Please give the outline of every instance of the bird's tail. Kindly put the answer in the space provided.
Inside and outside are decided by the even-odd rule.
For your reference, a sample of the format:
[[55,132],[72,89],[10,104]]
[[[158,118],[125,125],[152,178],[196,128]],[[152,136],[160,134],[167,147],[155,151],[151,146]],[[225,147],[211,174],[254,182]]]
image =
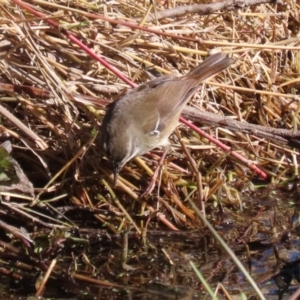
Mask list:
[[210,56],[202,62],[202,63],[192,70],[187,74],[184,76],[188,79],[193,79],[197,81],[197,82],[201,82],[211,77],[225,69],[231,65],[234,61],[234,59],[228,57],[223,53],[217,53]]

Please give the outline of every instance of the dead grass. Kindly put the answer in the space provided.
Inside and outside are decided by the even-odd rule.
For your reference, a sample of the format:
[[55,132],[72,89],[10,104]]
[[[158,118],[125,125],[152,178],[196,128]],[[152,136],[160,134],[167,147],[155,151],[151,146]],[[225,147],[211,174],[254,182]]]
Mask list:
[[[75,226],[87,230],[87,236],[92,237],[96,228],[106,228],[109,233],[120,233],[134,228],[146,241],[153,229],[198,229],[205,230],[187,201],[191,199],[199,206],[204,200],[209,220],[217,204],[238,208],[243,206],[241,191],[255,184],[272,184],[277,187],[298,176],[299,150],[248,134],[234,132],[226,128],[206,126],[202,129],[216,137],[263,170],[268,176],[268,180],[262,180],[246,166],[183,125],[171,138],[172,149],[164,164],[160,182],[149,199],[138,199],[148,184],[161,152],[157,150],[133,160],[124,167],[117,189],[113,189],[110,165],[99,151],[98,132],[108,99],[116,99],[128,89],[127,85],[65,36],[65,29],[138,85],[160,74],[172,72],[186,73],[217,48],[237,60],[234,65],[201,88],[190,104],[199,109],[228,116],[238,120],[270,127],[293,129],[299,124],[300,43],[298,34],[300,5],[290,0],[283,5],[262,5],[204,16],[193,14],[148,23],[144,21],[149,6],[137,1],[113,1],[102,4],[80,1],[64,2],[30,1],[34,8],[60,24],[60,31],[12,2],[1,6],[0,33],[0,65],[1,75],[0,88],[1,106],[24,124],[24,129],[5,117],[1,121],[1,141],[10,140],[14,149],[12,154],[35,187],[35,197],[21,198],[18,194],[4,193],[11,206],[2,206],[2,214],[13,213],[6,221],[25,228],[34,235],[44,228],[71,228]],[[140,24],[163,33],[177,35],[177,38],[116,24],[116,20],[135,24],[138,19]],[[101,15],[115,20],[114,24],[94,18],[92,14]],[[82,257],[91,270],[96,262]],[[164,3],[159,2],[156,10],[164,9]],[[182,151],[181,140],[186,144],[186,151]],[[60,235],[52,240],[68,239]],[[180,36],[187,37],[191,40],[183,40]],[[43,253],[47,259],[53,256]],[[101,263],[108,264],[103,257]],[[192,166],[194,162],[199,173]]]

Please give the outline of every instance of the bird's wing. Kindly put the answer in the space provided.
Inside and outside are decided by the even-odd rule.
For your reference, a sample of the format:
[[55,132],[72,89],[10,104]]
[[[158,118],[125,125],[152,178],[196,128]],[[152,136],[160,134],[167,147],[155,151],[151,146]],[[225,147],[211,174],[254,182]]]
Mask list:
[[195,80],[182,81],[181,79],[174,79],[168,80],[159,80],[155,83],[151,81],[143,85],[143,90],[140,85],[136,94],[131,90],[130,96],[135,103],[132,114],[138,121],[144,133],[147,134],[154,135],[164,130],[170,118],[175,117],[180,114],[185,104],[190,98],[197,88]]
[[125,102],[131,99],[135,104],[133,108],[134,111],[133,116],[138,119],[140,125],[145,134],[153,134],[158,133],[164,130],[169,122],[172,122],[172,116],[176,122],[183,108],[198,88],[200,83],[228,67],[233,61],[233,60],[222,53],[218,53],[209,57],[183,77],[179,78],[174,74],[163,76],[142,84],[125,95],[125,97],[128,97]]

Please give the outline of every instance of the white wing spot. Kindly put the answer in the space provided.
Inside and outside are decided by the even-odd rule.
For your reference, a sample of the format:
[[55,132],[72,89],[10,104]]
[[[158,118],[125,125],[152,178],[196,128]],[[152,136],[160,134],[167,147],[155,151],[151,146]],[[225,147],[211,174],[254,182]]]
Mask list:
[[160,122],[160,118],[158,115],[158,117],[154,130],[149,133],[149,135],[155,137],[159,136],[160,132],[158,129],[159,127]]

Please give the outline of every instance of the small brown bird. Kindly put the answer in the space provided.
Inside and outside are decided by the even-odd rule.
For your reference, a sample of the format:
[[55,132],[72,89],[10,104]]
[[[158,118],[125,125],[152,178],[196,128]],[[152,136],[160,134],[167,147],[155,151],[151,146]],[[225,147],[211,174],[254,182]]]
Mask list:
[[120,169],[131,159],[159,146],[166,146],[168,143],[168,138],[178,124],[180,115],[184,107],[199,87],[200,83],[212,76],[225,69],[233,63],[233,59],[229,58],[224,53],[218,53],[209,57],[186,75],[179,77],[176,74],[166,75],[147,82],[127,92],[123,97],[109,105],[107,112],[102,122],[101,135],[101,140],[102,150],[106,155],[110,161],[114,170],[114,180],[115,186]]

